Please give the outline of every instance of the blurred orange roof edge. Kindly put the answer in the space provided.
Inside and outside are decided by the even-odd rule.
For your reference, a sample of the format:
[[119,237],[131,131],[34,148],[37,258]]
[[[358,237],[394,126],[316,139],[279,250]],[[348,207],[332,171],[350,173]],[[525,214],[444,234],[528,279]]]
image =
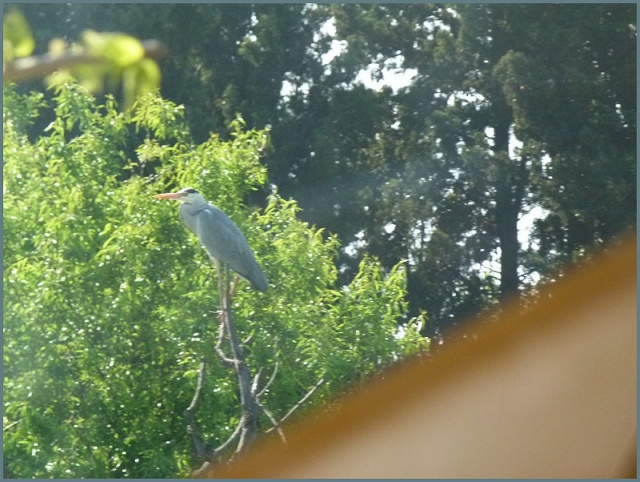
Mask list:
[[635,232],[618,245],[595,256],[593,261],[575,268],[552,286],[543,288],[537,305],[522,314],[517,306],[506,304],[498,322],[479,323],[476,339],[452,339],[430,361],[414,357],[384,370],[359,391],[342,397],[332,413],[320,413],[285,427],[288,444],[272,438],[258,441],[254,447],[228,467],[209,467],[203,477],[240,478],[408,478],[457,477],[636,477],[636,239]]

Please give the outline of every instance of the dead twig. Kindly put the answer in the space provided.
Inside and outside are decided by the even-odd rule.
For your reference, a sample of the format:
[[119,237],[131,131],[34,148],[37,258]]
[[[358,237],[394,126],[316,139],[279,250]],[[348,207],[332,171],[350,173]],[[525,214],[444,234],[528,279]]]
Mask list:
[[[280,425],[287,419],[299,408],[303,405],[305,401],[309,399],[318,388],[326,381],[322,377],[311,390],[305,394],[302,399],[291,408],[287,413],[277,424]],[[266,433],[271,432],[275,427],[274,428],[267,430]]]
[[206,366],[204,357],[201,357],[201,361],[196,388],[193,398],[189,406],[184,413],[187,420],[187,433],[191,436],[194,446],[195,455],[199,459],[208,459],[213,453],[210,446],[206,443],[199,432],[195,418],[195,413],[200,402],[204,383],[205,368]]
[[223,322],[219,324],[217,343],[214,347],[216,352],[220,358],[226,365],[231,367],[235,366],[235,360],[227,356],[222,349],[222,344],[224,337],[225,322]]
[[276,375],[277,375],[279,366],[277,361],[276,361],[272,375],[267,383],[262,389],[256,396],[259,399],[268,389],[275,379]]
[[225,442],[216,448],[213,452],[216,457],[222,454],[238,437],[240,433],[242,426],[242,420],[237,425],[234,431],[228,438]]
[[258,406],[269,419],[274,427],[267,432],[267,433],[273,429],[277,430],[278,433],[283,443],[286,443],[286,438],[283,431],[280,427],[281,423],[277,421],[273,415],[262,403],[258,401]]
[[255,395],[257,391],[257,389],[259,382],[263,369],[263,367],[260,367],[257,374],[254,377],[253,382],[251,388],[251,392]]

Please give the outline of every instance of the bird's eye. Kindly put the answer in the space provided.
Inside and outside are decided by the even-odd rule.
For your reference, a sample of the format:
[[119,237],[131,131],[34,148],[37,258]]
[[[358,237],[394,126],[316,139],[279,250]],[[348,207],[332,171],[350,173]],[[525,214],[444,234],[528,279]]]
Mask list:
[[193,188],[190,188],[185,190],[186,193],[193,194],[198,193],[198,191],[197,190]]

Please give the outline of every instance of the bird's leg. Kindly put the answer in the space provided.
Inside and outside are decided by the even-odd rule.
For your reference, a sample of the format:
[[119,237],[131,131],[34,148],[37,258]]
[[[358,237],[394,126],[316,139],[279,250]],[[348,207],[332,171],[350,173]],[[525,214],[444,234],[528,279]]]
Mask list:
[[234,278],[230,293],[229,298],[230,296],[230,300],[235,294],[240,278],[238,275],[235,275]]
[[231,296],[230,285],[230,272],[228,264],[224,264],[224,283],[225,281],[224,291],[227,302],[227,306],[230,301]]
[[224,323],[226,318],[230,316],[229,314],[230,308],[230,295],[229,282],[230,274],[229,267],[226,263],[222,263],[222,270],[223,274],[222,277],[223,279],[222,296],[221,315],[222,313],[221,323]]
[[223,287],[224,287],[222,267],[220,263],[217,259],[213,258],[215,264],[218,281],[219,304],[218,317],[219,324],[223,324],[224,316],[223,310],[224,304],[224,297],[225,295]]

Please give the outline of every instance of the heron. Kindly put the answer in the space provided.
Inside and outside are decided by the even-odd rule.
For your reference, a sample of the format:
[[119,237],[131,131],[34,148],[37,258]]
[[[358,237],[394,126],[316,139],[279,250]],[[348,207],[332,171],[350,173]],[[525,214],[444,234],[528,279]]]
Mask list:
[[154,198],[175,200],[180,202],[179,213],[181,221],[191,232],[195,234],[216,266],[219,278],[221,281],[220,263],[224,264],[250,283],[254,289],[263,292],[267,290],[268,282],[249,245],[244,235],[232,220],[220,209],[216,206],[206,202],[200,193],[195,188],[187,187],[173,193],[166,193],[155,195]]

